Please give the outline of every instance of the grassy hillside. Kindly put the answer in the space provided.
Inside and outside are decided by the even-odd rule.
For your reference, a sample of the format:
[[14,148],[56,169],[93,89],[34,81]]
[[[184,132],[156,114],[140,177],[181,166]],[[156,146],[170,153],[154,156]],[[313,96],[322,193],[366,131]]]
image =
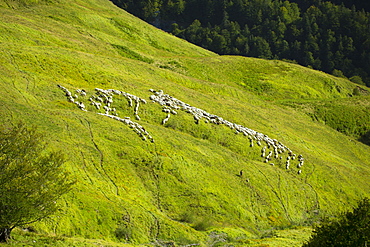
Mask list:
[[[285,62],[217,55],[185,42],[152,27],[116,7],[107,0],[22,1],[0,0],[0,113],[3,124],[21,121],[39,126],[39,130],[47,134],[51,149],[64,151],[68,157],[66,167],[76,178],[78,182],[73,191],[59,202],[63,209],[60,214],[33,226],[39,233],[62,236],[50,242],[64,244],[63,236],[76,238],[67,240],[79,242],[78,238],[101,239],[100,244],[114,246],[116,242],[161,245],[173,243],[177,245],[199,244],[204,246],[231,243],[237,246],[270,244],[272,246],[299,245],[310,232],[306,228],[289,229],[295,226],[308,226],[322,216],[349,208],[359,198],[370,195],[369,147],[319,121],[313,121],[306,107],[296,107],[308,102],[369,101],[364,95],[350,98],[356,86],[349,81]],[[149,89],[161,90],[188,104],[276,139],[305,159],[302,173],[298,175],[297,160],[292,161],[290,170],[285,169],[285,159],[273,159],[274,166],[263,162],[259,145],[250,146],[248,138],[222,125],[200,122],[195,124],[192,115],[180,110],[164,125],[160,124],[166,115],[159,104],[151,102]],[[144,141],[125,124],[97,113],[105,113],[89,104],[88,98],[95,93],[94,88],[121,90],[144,99],[149,103],[139,106],[140,120],[135,120],[134,109],[122,95],[115,95],[112,107],[116,107],[119,118],[129,117],[145,128],[156,142]],[[76,99],[85,103],[87,111],[83,111],[67,100],[65,93],[56,85],[61,85],[74,93],[76,89],[86,89],[87,96]],[[22,242],[24,234],[19,233],[16,245]],[[285,233],[271,230],[291,229]],[[257,240],[264,236],[267,240]]]

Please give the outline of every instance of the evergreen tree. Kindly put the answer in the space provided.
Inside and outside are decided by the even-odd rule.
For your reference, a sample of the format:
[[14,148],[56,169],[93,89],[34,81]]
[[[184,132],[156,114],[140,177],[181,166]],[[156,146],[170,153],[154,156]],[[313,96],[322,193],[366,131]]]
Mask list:
[[[270,59],[285,59],[294,60],[303,65],[308,65],[331,74],[334,69],[340,69],[346,77],[361,76],[366,84],[370,86],[370,51],[370,18],[369,9],[364,10],[355,6],[351,2],[360,6],[366,6],[366,4],[361,4],[361,0],[331,0],[327,1],[319,0],[138,0],[111,0],[141,18],[150,22],[160,17],[160,21],[166,23],[176,22],[178,26],[173,26],[172,33],[191,42],[221,54],[239,54]],[[193,21],[199,19],[199,24]]]

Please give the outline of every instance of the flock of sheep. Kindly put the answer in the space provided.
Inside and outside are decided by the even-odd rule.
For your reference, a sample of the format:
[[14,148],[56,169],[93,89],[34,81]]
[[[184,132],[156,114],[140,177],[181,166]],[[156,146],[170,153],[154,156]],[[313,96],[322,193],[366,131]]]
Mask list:
[[[261,151],[261,155],[266,163],[270,162],[273,158],[278,159],[283,159],[283,153],[287,153],[285,168],[290,170],[290,161],[296,159],[296,155],[287,147],[276,139],[272,139],[268,136],[238,124],[230,122],[216,115],[211,114],[201,109],[189,105],[165,93],[161,90],[157,91],[150,89],[153,94],[149,97],[152,102],[160,104],[163,108],[162,111],[168,114],[162,121],[163,126],[168,121],[171,115],[176,115],[179,110],[183,111],[192,115],[197,125],[202,118],[207,123],[227,126],[237,134],[241,133],[249,139],[250,147],[253,147],[255,142],[259,147],[264,143]],[[104,113],[97,114],[108,117],[121,122],[133,129],[143,140],[149,140],[154,143],[153,137],[147,132],[143,126],[127,117],[122,118],[118,117],[117,110],[112,105],[114,95],[121,95],[127,99],[129,107],[134,107],[134,115],[137,121],[141,119],[138,113],[140,103],[147,104],[146,100],[128,93],[113,89],[109,89],[105,90],[97,88],[95,94],[89,97],[90,104],[98,110],[104,110]],[[64,91],[67,99],[83,111],[87,111],[85,105],[80,99],[86,96],[86,91],[82,89],[77,89],[74,94],[64,87],[60,85],[57,86]],[[301,168],[304,163],[304,159],[302,155],[298,155],[298,175],[302,172]],[[274,162],[269,164],[274,166]]]
[[[295,160],[296,156],[290,149],[280,142],[278,140],[269,138],[268,136],[243,126],[226,120],[216,115],[211,114],[201,109],[192,106],[164,93],[162,90],[157,91],[150,89],[153,95],[149,96],[153,103],[157,103],[163,106],[163,112],[167,113],[167,117],[163,119],[162,124],[166,123],[172,114],[176,115],[178,110],[184,111],[192,115],[196,124],[203,118],[206,123],[210,123],[218,125],[224,124],[237,134],[241,133],[249,139],[250,143],[250,147],[254,147],[254,141],[258,146],[262,146],[262,142],[266,144],[261,150],[261,157],[263,157],[265,163],[271,162],[272,158],[279,159],[284,157],[280,154],[286,153],[288,154],[286,161],[286,169],[290,169],[290,160]],[[305,159],[299,154],[298,159],[299,162],[297,166],[299,175],[303,171],[300,169],[303,165]],[[272,150],[266,155],[267,149]],[[274,165],[274,162],[269,164]]]
[[[135,101],[134,111],[135,119],[140,120],[138,113],[139,106],[141,102],[145,104],[146,100],[130,94],[128,93],[113,89],[104,90],[97,88],[95,88],[96,94],[89,97],[90,104],[98,110],[104,109],[104,113],[97,113],[100,115],[108,117],[121,122],[125,124],[131,128],[139,136],[144,140],[148,139],[152,142],[154,142],[153,137],[147,132],[143,126],[136,122],[131,120],[130,117],[126,117],[122,118],[118,117],[117,110],[113,107],[112,108],[113,98],[114,95],[121,95],[125,97],[128,101],[130,107],[132,107]],[[69,101],[75,104],[79,108],[84,111],[87,111],[83,102],[79,99],[86,96],[85,90],[77,89],[74,95],[66,88],[60,85],[57,86],[64,91],[66,96]]]

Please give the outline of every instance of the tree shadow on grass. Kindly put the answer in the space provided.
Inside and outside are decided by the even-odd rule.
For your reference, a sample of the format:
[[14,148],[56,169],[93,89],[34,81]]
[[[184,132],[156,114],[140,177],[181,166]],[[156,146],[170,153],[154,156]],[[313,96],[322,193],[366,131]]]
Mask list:
[[369,131],[364,134],[365,135],[359,136],[361,137],[357,140],[359,141],[369,146],[370,146],[370,131]]

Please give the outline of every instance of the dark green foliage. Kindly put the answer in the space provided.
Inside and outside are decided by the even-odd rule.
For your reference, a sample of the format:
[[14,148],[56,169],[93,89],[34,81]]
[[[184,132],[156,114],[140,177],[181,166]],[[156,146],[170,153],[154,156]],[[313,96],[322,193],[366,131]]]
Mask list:
[[367,246],[368,243],[370,243],[370,202],[368,198],[365,198],[358,203],[358,206],[351,211],[340,214],[336,219],[325,218],[321,223],[321,224],[315,227],[314,232],[309,241],[303,245],[304,247],[329,246],[341,247],[354,246]]
[[69,191],[73,183],[68,179],[68,175],[61,167],[64,162],[63,156],[58,152],[44,153],[46,147],[43,141],[43,136],[36,132],[36,128],[28,129],[24,124],[20,124],[11,128],[2,127],[0,134],[0,241],[6,241],[10,237],[10,233],[16,226],[21,226],[35,222],[47,217],[56,212],[58,208],[56,201],[64,194]]
[[360,137],[358,140],[367,145],[370,145],[370,131],[367,132],[361,136]]
[[335,69],[334,69],[332,73],[332,75],[337,76],[335,77],[346,78],[343,73],[342,71]]
[[[166,30],[171,30],[173,34],[205,48],[220,54],[228,54],[249,56],[270,59],[287,59],[296,61],[300,64],[329,73],[336,71],[342,71],[343,76],[350,77],[359,75],[367,85],[370,85],[370,51],[369,13],[359,9],[364,8],[369,12],[369,6],[358,1],[350,1],[334,0],[330,2],[313,0],[299,1],[289,1],[273,0],[269,1],[257,0],[233,0],[229,1],[219,0],[215,1],[201,0],[170,0],[162,1],[144,0],[136,2],[129,0],[111,0],[114,2],[134,14]],[[352,4],[358,4],[359,8],[352,7]]]
[[354,76],[350,78],[351,81],[357,84],[361,85],[365,85],[365,83],[363,82],[361,77],[359,76]]
[[199,216],[196,213],[187,211],[180,216],[179,221],[189,223],[192,227],[198,231],[206,231],[213,226],[213,222],[212,221],[209,217]]
[[131,239],[132,235],[132,229],[130,227],[124,225],[117,227],[117,229],[115,231],[115,235],[117,238],[118,239],[124,241],[129,241]]

